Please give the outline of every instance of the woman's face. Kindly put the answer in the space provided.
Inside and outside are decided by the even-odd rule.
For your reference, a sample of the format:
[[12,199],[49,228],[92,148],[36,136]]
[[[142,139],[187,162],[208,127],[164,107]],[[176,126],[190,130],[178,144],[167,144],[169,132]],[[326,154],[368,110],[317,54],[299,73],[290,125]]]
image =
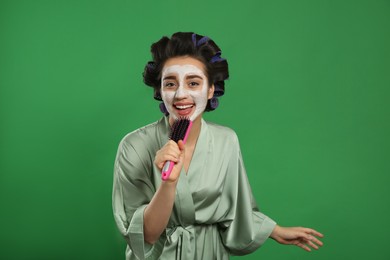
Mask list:
[[192,121],[199,117],[204,111],[206,107],[208,99],[212,98],[214,91],[214,86],[208,87],[208,79],[205,74],[204,66],[202,62],[196,59],[186,56],[167,59],[162,70],[161,91],[161,95],[164,103],[171,117],[174,119],[181,117],[187,117]]

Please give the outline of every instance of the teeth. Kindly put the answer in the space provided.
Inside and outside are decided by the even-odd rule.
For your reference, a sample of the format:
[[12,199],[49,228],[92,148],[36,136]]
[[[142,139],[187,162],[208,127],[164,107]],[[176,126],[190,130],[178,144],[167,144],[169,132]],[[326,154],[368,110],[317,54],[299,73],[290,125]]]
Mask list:
[[182,106],[176,106],[176,108],[180,109],[184,109],[192,107],[192,105],[184,105]]

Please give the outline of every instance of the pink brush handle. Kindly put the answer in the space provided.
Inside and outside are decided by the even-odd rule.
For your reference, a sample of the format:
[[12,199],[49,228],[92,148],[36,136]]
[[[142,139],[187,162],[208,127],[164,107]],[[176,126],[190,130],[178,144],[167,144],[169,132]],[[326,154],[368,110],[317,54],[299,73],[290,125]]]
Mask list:
[[172,170],[175,164],[174,162],[170,161],[166,161],[163,168],[162,173],[162,180],[166,181],[169,177]]
[[[174,162],[170,161],[166,161],[163,168],[162,173],[162,180],[165,181],[169,178],[170,175],[175,164]],[[184,137],[183,140],[183,144],[185,144],[189,134],[190,130],[192,126],[192,121],[190,121]]]
[[192,121],[189,121],[189,124],[185,135],[183,139],[183,144],[185,144],[189,134],[190,130],[192,126]]

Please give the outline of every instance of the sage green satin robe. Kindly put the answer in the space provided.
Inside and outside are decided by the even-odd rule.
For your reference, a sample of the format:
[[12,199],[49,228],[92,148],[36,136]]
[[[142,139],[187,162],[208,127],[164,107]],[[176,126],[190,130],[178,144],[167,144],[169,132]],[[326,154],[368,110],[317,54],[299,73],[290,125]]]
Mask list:
[[174,208],[165,232],[161,236],[158,242],[153,245],[144,242],[143,229],[143,212],[161,183],[161,173],[153,163],[156,152],[168,141],[169,129],[168,119],[164,117],[159,121],[139,129],[125,136],[119,146],[115,164],[113,190],[113,210],[117,226],[127,242],[126,259],[183,259],[188,260],[229,259],[229,255],[241,255],[251,253],[261,246],[269,236],[275,226],[275,222],[260,212],[252,195],[243,163],[237,136],[231,129],[201,120],[202,124],[200,133],[187,174],[183,169],[178,181]]

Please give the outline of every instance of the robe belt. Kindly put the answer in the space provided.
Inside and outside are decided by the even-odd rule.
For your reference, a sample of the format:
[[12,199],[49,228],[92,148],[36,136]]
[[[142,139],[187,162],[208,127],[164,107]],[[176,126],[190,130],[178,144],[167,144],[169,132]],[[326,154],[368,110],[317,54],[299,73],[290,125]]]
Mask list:
[[177,226],[169,227],[166,230],[167,239],[164,250],[164,256],[167,256],[167,259],[195,259],[195,227],[192,225],[190,225],[185,227],[181,226]]

